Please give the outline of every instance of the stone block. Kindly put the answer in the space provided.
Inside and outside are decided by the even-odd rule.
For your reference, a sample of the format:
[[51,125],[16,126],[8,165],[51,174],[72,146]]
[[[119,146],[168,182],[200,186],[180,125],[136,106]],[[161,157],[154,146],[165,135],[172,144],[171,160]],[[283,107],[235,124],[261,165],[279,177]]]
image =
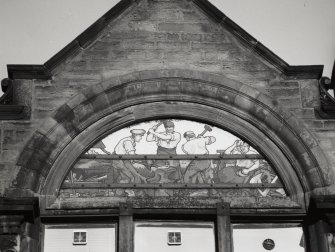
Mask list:
[[301,101],[299,98],[295,97],[296,98],[279,98],[277,99],[280,105],[288,109],[297,108],[302,108]]
[[175,32],[194,33],[207,33],[212,31],[212,29],[209,23],[172,23],[166,22],[164,23],[159,23],[158,26],[158,30],[160,31],[171,32]]
[[335,139],[317,139],[319,140],[319,144],[322,149],[327,150],[327,149],[330,150],[335,150]]
[[[311,150],[316,159],[321,170],[319,168],[319,172],[321,172],[326,184],[329,185],[334,179],[334,172],[335,172],[330,165],[327,159],[323,150],[318,146],[315,147],[311,149]],[[328,180],[330,179],[331,181]]]
[[257,100],[271,109],[277,108],[278,105],[278,101],[265,94],[261,93],[257,96]]
[[324,120],[324,128],[330,130],[335,130],[335,120]]
[[164,57],[166,60],[166,54],[168,55],[171,53],[164,53],[163,51],[159,50],[147,50],[145,53],[145,57],[146,59],[155,60],[162,60]]
[[53,119],[63,126],[62,127],[67,131],[67,133],[71,136],[73,136],[77,134],[77,132],[79,132],[78,126],[79,122],[75,116],[74,111],[66,104],[65,104],[59,108],[53,116]]
[[319,90],[317,81],[311,80],[307,80],[305,81],[300,81],[301,95],[302,106],[306,108],[308,107],[312,108],[319,107],[320,105],[320,101]]
[[152,41],[147,41],[139,40],[137,41],[123,41],[123,46],[125,50],[134,49],[132,50],[146,49],[144,50],[152,49],[156,49],[156,43]]
[[122,48],[123,45],[121,41],[119,40],[113,40],[103,41],[99,40],[101,41],[97,41],[91,46],[89,51],[93,54],[95,54],[95,51],[100,51],[98,50],[106,51],[106,49],[113,49]]
[[176,51],[172,50],[165,53],[164,54],[164,60],[179,61],[193,61],[191,62],[198,61],[201,57],[202,53],[197,51],[191,51],[183,53],[181,54],[177,49]]
[[186,41],[199,42],[202,40],[202,34],[198,34],[186,33],[182,33],[180,34],[180,38],[182,41]]
[[221,50],[225,49],[225,44],[221,43],[214,43],[200,42],[196,42],[192,41],[191,46],[192,49],[199,50],[205,50],[203,51],[211,50],[209,51],[217,50]]
[[299,135],[305,143],[309,148],[313,148],[317,146],[318,146],[318,142],[316,138],[309,132],[304,128],[302,128],[300,133]]
[[52,115],[53,111],[54,110],[42,108],[35,108],[33,111],[32,116],[34,119],[35,120],[42,120]]
[[167,22],[184,21],[185,19],[184,12],[181,11],[177,9],[167,9],[167,10],[156,12],[151,12],[150,15],[148,11],[148,13],[150,16],[150,20],[153,21],[161,21],[163,20]]
[[190,44],[187,42],[178,42],[169,41],[165,42],[157,42],[157,48],[160,49],[172,51],[179,51],[180,54],[180,50],[189,50],[190,48]]
[[141,60],[141,59],[143,60],[147,58],[147,52],[144,50],[128,50],[126,54],[125,52],[125,57],[127,57],[127,59],[136,60]]
[[128,23],[128,27],[132,30],[138,31],[151,32],[155,32],[157,31],[157,27],[156,23],[152,22],[152,20],[148,21],[141,21],[139,22],[135,21],[131,21]]
[[[113,51],[109,50],[106,48],[105,50],[101,49],[102,50],[97,50],[93,51],[93,50],[88,51],[84,51],[81,57],[83,61],[89,62],[93,61],[102,60],[108,60],[109,58],[118,57],[119,57],[125,54],[124,53],[122,50],[116,50],[116,48],[113,48]],[[87,67],[87,65],[84,66]]]
[[192,81],[190,81],[182,80],[180,83],[184,94],[191,95],[198,95],[200,92],[200,83]]
[[258,91],[258,90],[247,85],[243,85],[239,90],[239,92],[245,95],[255,99],[260,95],[260,91]]
[[[84,123],[88,121],[90,118],[90,121],[94,119],[91,118],[95,116],[95,111],[93,105],[90,103],[85,103],[81,104],[73,109],[73,114],[75,118],[75,127],[79,129],[79,133],[82,127],[82,123]],[[72,137],[73,131],[71,135],[69,132],[69,136],[70,134]]]
[[250,113],[255,110],[254,106],[255,106],[254,102],[250,99],[243,95],[238,94],[235,99],[234,104],[237,108],[239,108],[243,111],[250,112]]
[[234,104],[235,98],[236,100],[237,93],[235,92],[231,92],[231,91],[226,89],[226,88],[223,87],[218,89],[217,94],[218,101],[222,102],[229,105]]
[[273,97],[278,98],[284,98],[295,97],[299,99],[300,99],[300,89],[298,88],[291,88],[289,89],[285,88],[282,88],[278,89],[268,89],[268,90]]
[[15,80],[14,83],[14,91],[13,104],[22,105],[24,106],[23,114],[23,118],[26,119],[30,118],[32,109],[32,99],[33,81],[29,80]]
[[130,83],[132,84],[128,84],[125,88],[125,91],[126,99],[143,99],[143,88],[145,84],[146,83]]
[[182,17],[184,21],[189,22],[209,21],[208,17],[202,14],[196,12],[191,9],[187,10],[183,10],[182,13]]
[[294,108],[292,109],[289,110],[298,118],[303,119],[315,119],[315,110],[312,108]]
[[18,147],[19,145],[14,146],[16,147],[7,148],[5,145],[0,155],[0,160],[2,160],[8,162],[12,162],[14,163],[16,161],[18,153],[19,153]]
[[35,99],[35,105],[34,113],[36,112],[35,110],[38,109],[44,110],[48,110],[52,111],[63,105],[63,104],[67,102],[68,98],[65,96],[61,97],[55,97],[57,98],[51,97],[42,97]]
[[142,88],[144,93],[148,95],[156,95],[160,94],[161,90],[162,90],[161,86],[161,82],[160,82],[153,80],[151,81],[145,81]]
[[222,33],[209,33],[207,34],[203,34],[203,41],[206,42],[224,43],[231,43],[232,41],[228,34]]
[[126,75],[119,76],[119,79],[122,84],[127,83],[128,83],[140,80],[140,74],[137,72],[131,72],[133,73],[124,74]]
[[7,129],[8,130],[3,130],[3,140],[2,144],[4,145],[8,145],[15,144],[16,142],[16,137],[15,130],[11,130]]
[[218,85],[214,85],[204,84],[202,83],[199,85],[200,89],[200,95],[205,98],[214,100],[215,103],[217,98],[218,93],[218,89],[219,89]]
[[274,88],[299,88],[300,86],[299,87],[299,82],[295,81],[284,81],[276,79],[274,79],[269,81],[269,87]]
[[119,87],[120,88],[112,88],[108,90],[105,91],[107,95],[108,100],[110,105],[113,106],[114,104],[114,106],[121,102],[125,99],[126,99],[126,95],[125,90]]
[[273,113],[268,113],[265,119],[264,120],[265,125],[271,130],[277,134],[279,135],[283,135],[282,134],[281,132],[284,127],[283,121],[278,119]]
[[324,122],[322,120],[312,119],[304,119],[303,122],[306,126],[308,128],[312,130],[324,129],[322,128],[324,128]]

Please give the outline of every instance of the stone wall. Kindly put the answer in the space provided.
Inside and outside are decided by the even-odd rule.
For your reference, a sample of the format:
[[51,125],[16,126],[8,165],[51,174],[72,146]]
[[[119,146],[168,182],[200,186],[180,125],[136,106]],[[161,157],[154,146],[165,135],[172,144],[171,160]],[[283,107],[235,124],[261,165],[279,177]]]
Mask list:
[[[323,153],[314,153],[314,155],[326,155],[328,163],[319,166],[330,166],[335,171],[335,120],[324,120],[319,118],[315,111],[320,106],[319,99],[318,81],[314,79],[296,79],[285,75],[243,43],[234,35],[223,26],[212,20],[191,2],[178,0],[144,0],[133,4],[130,8],[106,27],[95,41],[76,55],[68,58],[52,71],[53,76],[51,80],[17,80],[18,84],[25,95],[20,94],[18,103],[27,105],[27,118],[19,121],[0,121],[0,195],[5,195],[5,189],[11,185],[19,170],[18,166],[20,153],[27,144],[31,151],[40,146],[29,146],[28,141],[36,129],[45,128],[55,122],[49,116],[54,116],[57,109],[87,88],[103,83],[110,78],[144,70],[175,69],[184,69],[215,74],[250,86],[271,97],[288,112],[292,113],[293,117],[298,119],[297,127],[305,126],[314,137],[316,142],[321,146]],[[331,184],[335,183],[332,176],[332,172],[325,170],[323,175]],[[33,162],[46,162],[41,153],[41,159]]]

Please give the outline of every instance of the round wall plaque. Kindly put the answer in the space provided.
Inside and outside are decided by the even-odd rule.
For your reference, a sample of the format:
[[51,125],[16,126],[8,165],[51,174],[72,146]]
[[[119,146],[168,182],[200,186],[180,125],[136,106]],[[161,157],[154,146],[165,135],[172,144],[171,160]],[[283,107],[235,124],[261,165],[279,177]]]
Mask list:
[[273,240],[271,239],[265,239],[263,242],[263,247],[267,250],[272,250],[275,246],[275,244]]

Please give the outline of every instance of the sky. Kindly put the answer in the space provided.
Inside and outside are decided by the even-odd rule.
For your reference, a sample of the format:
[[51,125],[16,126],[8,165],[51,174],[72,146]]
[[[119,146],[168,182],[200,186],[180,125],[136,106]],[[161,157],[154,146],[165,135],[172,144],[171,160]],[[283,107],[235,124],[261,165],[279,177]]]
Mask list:
[[[211,2],[230,18],[285,61],[291,65],[313,65],[320,64],[325,66],[323,75],[330,78],[335,56],[335,17],[333,13],[335,9],[335,0],[239,0],[211,0]],[[58,52],[118,2],[119,0],[18,0],[0,0],[0,80],[7,77],[7,64],[42,64]]]

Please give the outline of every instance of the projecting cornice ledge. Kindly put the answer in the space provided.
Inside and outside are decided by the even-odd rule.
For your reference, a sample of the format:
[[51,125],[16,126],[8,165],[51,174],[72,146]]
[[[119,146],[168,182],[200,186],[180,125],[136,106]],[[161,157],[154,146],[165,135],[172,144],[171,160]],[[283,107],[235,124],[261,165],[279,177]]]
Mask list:
[[[10,79],[38,79],[47,80],[52,78],[51,70],[46,65],[8,65],[8,75]],[[290,66],[288,65],[284,66],[281,64],[276,64],[277,68],[289,79],[320,79],[322,75],[323,67],[322,65],[312,65]],[[57,62],[61,62],[66,59],[61,57],[57,54],[57,58],[55,58],[55,62],[49,60],[47,63],[52,66],[57,65]],[[63,57],[68,57],[66,52]]]

